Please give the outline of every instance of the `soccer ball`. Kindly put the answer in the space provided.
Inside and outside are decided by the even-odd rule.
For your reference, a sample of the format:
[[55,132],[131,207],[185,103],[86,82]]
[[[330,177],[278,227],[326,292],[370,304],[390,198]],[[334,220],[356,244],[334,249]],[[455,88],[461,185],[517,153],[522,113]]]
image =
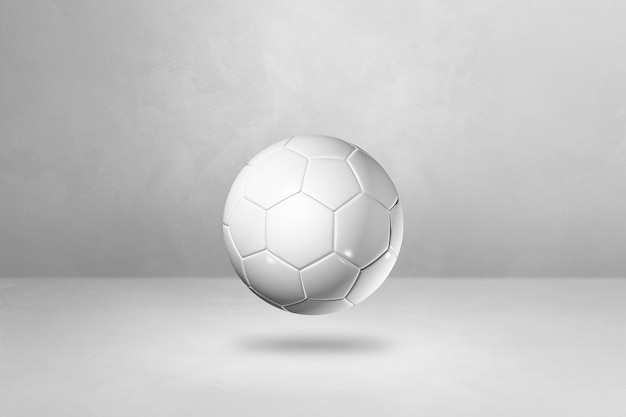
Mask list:
[[344,310],[366,299],[382,284],[392,270],[400,250],[403,234],[403,213],[394,184],[381,166],[363,150],[340,139],[324,136],[296,136],[270,146],[250,160],[236,178],[227,197],[223,219],[223,232],[228,255],[236,272],[249,289],[269,304],[289,312],[303,314],[327,314]]

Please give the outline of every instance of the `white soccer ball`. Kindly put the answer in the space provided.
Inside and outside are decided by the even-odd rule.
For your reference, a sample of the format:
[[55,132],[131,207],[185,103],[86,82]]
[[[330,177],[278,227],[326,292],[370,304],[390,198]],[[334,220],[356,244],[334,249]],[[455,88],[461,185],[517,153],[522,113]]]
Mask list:
[[403,234],[403,213],[394,184],[381,166],[364,151],[340,139],[323,136],[296,136],[270,146],[250,160],[234,181],[226,201],[223,219],[224,238],[228,254],[236,272],[249,289],[269,304],[289,312],[303,314],[326,314],[344,310],[366,299],[382,284],[392,270],[400,250]]

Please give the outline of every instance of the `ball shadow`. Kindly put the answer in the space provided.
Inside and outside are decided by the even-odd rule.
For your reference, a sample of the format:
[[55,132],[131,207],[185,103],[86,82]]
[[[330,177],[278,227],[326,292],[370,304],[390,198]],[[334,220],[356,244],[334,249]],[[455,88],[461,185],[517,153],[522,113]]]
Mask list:
[[245,338],[238,341],[238,345],[241,349],[249,352],[276,353],[292,353],[296,354],[319,353],[333,353],[337,354],[346,353],[371,353],[387,351],[392,347],[388,340],[378,337],[358,335],[258,335]]

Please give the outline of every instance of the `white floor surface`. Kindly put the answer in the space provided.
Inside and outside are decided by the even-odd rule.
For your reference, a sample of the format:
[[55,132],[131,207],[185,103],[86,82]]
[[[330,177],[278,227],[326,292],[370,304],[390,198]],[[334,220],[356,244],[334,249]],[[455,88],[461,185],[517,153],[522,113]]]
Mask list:
[[301,316],[279,311],[257,299],[237,278],[154,278],[31,278],[23,279],[0,279],[0,417],[244,416],[448,416],[513,417],[517,416],[618,417],[626,416],[626,279],[475,279],[425,279],[391,278],[369,300],[345,312],[327,316]]

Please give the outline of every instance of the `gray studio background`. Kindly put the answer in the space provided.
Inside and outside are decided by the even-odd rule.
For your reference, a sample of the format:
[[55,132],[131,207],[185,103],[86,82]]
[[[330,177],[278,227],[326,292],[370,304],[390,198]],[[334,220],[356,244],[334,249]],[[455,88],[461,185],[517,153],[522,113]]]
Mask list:
[[0,276],[216,276],[233,275],[222,245],[221,212],[230,183],[247,160],[270,143],[299,133],[327,134],[352,141],[377,158],[393,177],[405,206],[406,225],[404,246],[394,276],[623,276],[626,272],[626,18],[626,3],[619,1],[184,1],[0,0]]

